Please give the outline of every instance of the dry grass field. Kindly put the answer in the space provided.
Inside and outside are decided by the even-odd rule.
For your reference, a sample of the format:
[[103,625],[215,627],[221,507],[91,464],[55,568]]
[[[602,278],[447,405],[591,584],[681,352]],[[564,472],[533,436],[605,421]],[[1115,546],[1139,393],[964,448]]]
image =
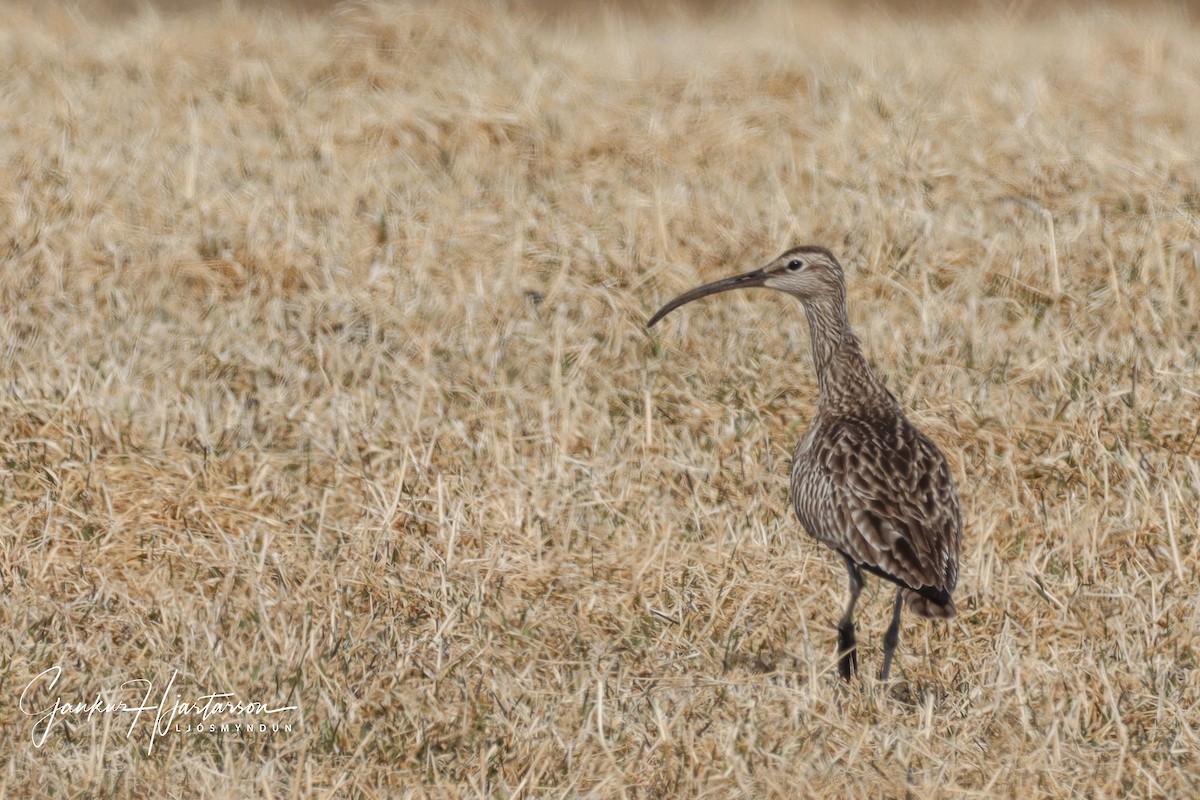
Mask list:
[[[752,12],[544,18],[529,8],[412,3],[281,14],[223,5],[182,15],[148,10],[114,18],[12,3],[0,16],[0,795],[15,797],[1196,797],[1200,792],[1200,24],[1176,8],[901,14],[894,9],[765,4]],[[829,245],[846,264],[852,317],[870,360],[952,463],[966,520],[957,620],[937,625],[907,615],[892,683],[874,680],[893,593],[873,580],[859,605],[864,675],[844,689],[836,676],[834,626],[846,598],[843,566],[803,535],[786,502],[790,451],[812,414],[817,392],[800,305],[768,291],[731,294],[686,307],[647,335],[646,316],[679,290],[750,268],[801,242]],[[199,708],[212,693],[231,693],[247,706],[202,720]]]

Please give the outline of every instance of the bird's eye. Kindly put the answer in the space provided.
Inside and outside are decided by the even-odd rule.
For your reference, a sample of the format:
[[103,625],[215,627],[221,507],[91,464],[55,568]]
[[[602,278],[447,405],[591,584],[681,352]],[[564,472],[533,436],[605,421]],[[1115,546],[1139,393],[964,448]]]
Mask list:
[[787,266],[787,269],[794,271],[801,269],[803,265],[802,261],[796,259],[789,262]]

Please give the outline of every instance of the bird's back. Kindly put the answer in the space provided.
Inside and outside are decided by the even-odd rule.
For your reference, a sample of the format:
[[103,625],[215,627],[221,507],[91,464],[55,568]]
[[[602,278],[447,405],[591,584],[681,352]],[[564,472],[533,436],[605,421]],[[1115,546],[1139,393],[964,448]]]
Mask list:
[[917,614],[936,617],[953,616],[954,608],[950,594],[956,586],[961,535],[961,515],[956,491],[946,460],[936,445],[908,421],[893,400],[857,408],[820,408],[810,428],[795,450],[791,480],[791,499],[801,523],[810,535],[868,570],[910,590],[905,598]]

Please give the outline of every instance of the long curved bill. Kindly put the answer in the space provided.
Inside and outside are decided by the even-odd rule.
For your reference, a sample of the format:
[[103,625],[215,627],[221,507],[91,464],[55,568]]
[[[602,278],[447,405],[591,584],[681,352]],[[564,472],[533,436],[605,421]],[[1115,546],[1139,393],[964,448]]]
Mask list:
[[751,272],[706,284],[691,290],[673,299],[656,312],[647,323],[647,328],[653,327],[656,323],[668,314],[679,307],[694,300],[710,295],[736,289],[763,286],[768,276],[762,268]]

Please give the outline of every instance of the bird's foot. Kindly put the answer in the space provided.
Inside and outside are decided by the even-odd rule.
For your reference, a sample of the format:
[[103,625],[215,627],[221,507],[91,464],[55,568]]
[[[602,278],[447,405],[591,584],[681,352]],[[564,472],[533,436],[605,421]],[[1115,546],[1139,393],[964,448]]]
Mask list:
[[854,626],[851,624],[847,626],[838,626],[838,641],[839,667],[842,678],[848,682],[857,671],[858,666],[857,659],[857,646]]

